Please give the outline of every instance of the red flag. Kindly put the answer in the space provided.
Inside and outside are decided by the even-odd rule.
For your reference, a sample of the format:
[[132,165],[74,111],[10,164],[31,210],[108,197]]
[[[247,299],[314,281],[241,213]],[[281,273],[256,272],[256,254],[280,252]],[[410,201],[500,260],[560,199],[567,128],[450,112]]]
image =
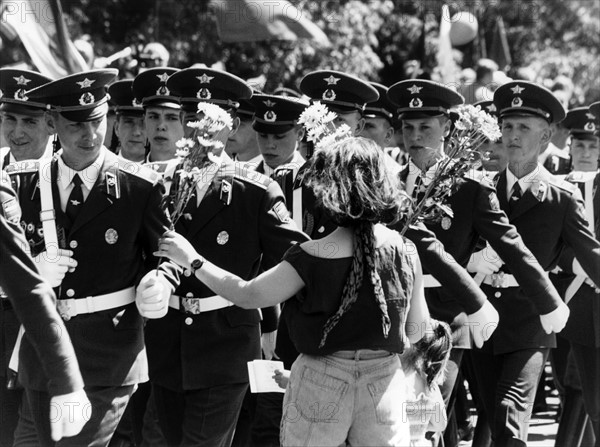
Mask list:
[[77,72],[87,70],[88,68],[83,58],[69,39],[62,13],[61,5],[59,0],[22,0],[18,2],[2,2],[1,19],[0,26],[8,30],[9,34],[18,36],[34,64],[40,73],[55,79]]
[[219,36],[223,42],[247,42],[277,40],[292,41],[302,38],[307,38],[320,45],[326,46],[330,45],[329,40],[322,30],[305,16],[303,12],[286,0],[263,0],[259,1],[237,0],[213,0],[211,4],[216,17]]
[[502,17],[498,16],[496,20],[496,24],[489,52],[488,57],[496,62],[501,70],[506,72],[509,69],[512,62],[505,28]]

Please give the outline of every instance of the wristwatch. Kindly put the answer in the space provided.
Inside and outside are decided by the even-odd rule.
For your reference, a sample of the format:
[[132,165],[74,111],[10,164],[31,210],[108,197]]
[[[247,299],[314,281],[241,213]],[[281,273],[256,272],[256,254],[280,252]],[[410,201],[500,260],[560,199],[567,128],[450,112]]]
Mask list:
[[199,256],[193,260],[192,261],[190,265],[190,274],[195,276],[195,272],[200,269],[203,265],[205,261],[204,257]]

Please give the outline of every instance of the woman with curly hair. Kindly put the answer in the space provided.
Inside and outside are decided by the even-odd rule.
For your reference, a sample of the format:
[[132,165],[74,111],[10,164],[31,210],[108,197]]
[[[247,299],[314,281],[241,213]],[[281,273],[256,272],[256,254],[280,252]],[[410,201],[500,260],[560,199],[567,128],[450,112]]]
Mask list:
[[300,355],[293,365],[285,397],[281,430],[281,445],[302,445],[337,446],[347,441],[352,445],[409,445],[410,434],[404,399],[406,386],[399,356],[409,344],[417,342],[429,328],[429,316],[424,297],[420,262],[413,244],[385,226],[401,218],[407,198],[397,177],[388,172],[381,149],[371,140],[359,137],[345,139],[315,153],[306,179],[320,203],[340,228],[323,239],[301,243],[290,248],[278,265],[250,281],[245,281],[203,259],[183,237],[173,232],[166,232],[155,255],[168,257],[201,280],[217,293],[243,308],[259,308],[285,302],[282,315],[287,324],[291,338]]

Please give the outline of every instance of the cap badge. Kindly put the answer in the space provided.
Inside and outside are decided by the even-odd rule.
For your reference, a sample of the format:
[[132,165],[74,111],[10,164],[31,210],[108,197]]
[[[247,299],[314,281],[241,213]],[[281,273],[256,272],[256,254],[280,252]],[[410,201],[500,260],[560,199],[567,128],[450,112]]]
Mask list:
[[523,104],[523,102],[521,98],[517,96],[518,97],[514,97],[511,103],[511,106],[514,107],[521,107]]
[[223,245],[227,243],[229,239],[229,235],[227,231],[222,231],[218,233],[216,240],[219,245]]
[[27,85],[31,80],[26,78],[22,75],[18,77],[13,77],[13,78],[17,83],[17,85]]
[[335,100],[336,96],[335,92],[331,89],[326,89],[328,90],[325,90],[322,96],[322,99],[325,100]]
[[596,127],[594,123],[590,121],[589,121],[585,124],[584,128],[587,132],[588,131],[592,132],[596,130]]
[[497,112],[497,108],[496,108],[495,104],[491,104],[486,107],[488,112],[492,113],[493,112]]
[[421,89],[424,87],[420,87],[414,84],[409,88],[406,89],[412,94],[419,94]]
[[588,119],[589,120],[593,120],[591,121],[595,120],[595,116],[592,113],[588,112],[587,111],[586,116]]
[[526,89],[518,85],[515,85],[515,86],[511,88],[511,90],[515,95],[519,95],[521,92],[525,90]]
[[413,98],[409,103],[409,107],[412,108],[419,108],[423,107],[423,103],[421,99],[417,97],[418,98]]
[[339,82],[341,78],[337,78],[332,75],[331,74],[328,78],[324,78],[324,79],[327,83],[327,85],[337,85],[337,82]]
[[169,74],[166,72],[163,73],[157,76],[158,78],[162,83],[166,83],[169,77]]
[[141,102],[136,99],[138,98],[134,98],[132,101],[132,106],[135,107],[141,107],[142,105],[142,103]]
[[14,95],[14,99],[25,101],[26,101],[29,99],[25,94],[25,89],[18,89],[15,93]]
[[197,98],[206,100],[211,99],[211,95],[212,96],[208,88],[201,88],[197,93]]
[[166,96],[170,95],[170,91],[166,86],[162,86],[157,89],[156,94],[160,96]]
[[82,94],[80,98],[79,99],[79,104],[83,106],[91,104],[95,102],[95,97],[89,92],[85,92],[87,93]]
[[277,117],[276,113],[271,110],[267,110],[264,116],[265,121],[271,122],[275,122],[277,118]]
[[96,80],[91,80],[87,78],[86,78],[82,81],[78,81],[75,83],[79,85],[81,89],[85,88],[89,88],[95,81]]
[[268,101],[263,101],[263,102],[266,106],[268,108],[273,108],[276,104],[276,103],[270,100],[266,100]]
[[212,79],[214,79],[214,77],[206,75],[204,72],[201,76],[197,76],[196,78],[203,84],[209,84]]

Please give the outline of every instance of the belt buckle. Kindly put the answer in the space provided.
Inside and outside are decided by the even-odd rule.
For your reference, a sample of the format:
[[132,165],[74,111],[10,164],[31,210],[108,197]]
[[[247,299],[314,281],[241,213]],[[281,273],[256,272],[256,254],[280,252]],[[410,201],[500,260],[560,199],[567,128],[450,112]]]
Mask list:
[[201,313],[200,304],[200,299],[198,298],[192,298],[182,297],[181,300],[181,305],[185,312],[185,313],[197,315]]
[[63,300],[57,300],[57,309],[59,314],[64,321],[69,321],[73,317],[77,315],[76,310],[74,299],[67,299]]
[[492,287],[497,288],[504,288],[506,287],[505,282],[505,273],[503,272],[498,272],[500,273],[496,273],[492,274]]

